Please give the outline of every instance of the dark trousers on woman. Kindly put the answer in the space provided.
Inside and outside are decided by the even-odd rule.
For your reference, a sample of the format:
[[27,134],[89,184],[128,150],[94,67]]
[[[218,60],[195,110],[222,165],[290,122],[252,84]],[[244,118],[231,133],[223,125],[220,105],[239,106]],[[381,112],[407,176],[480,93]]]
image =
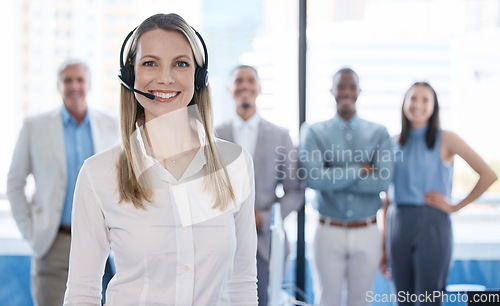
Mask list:
[[392,268],[392,275],[398,299],[399,305],[442,305],[442,298],[429,298],[445,291],[452,250],[452,234],[450,215],[428,206],[404,205],[391,205],[388,227],[388,250],[389,258]]

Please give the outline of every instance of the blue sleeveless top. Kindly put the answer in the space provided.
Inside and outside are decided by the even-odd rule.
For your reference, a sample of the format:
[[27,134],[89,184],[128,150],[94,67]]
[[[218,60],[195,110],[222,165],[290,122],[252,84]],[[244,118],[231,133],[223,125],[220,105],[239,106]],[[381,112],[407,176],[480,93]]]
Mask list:
[[432,191],[440,193],[451,199],[453,168],[453,163],[444,163],[441,158],[440,150],[441,146],[442,130],[439,128],[434,148],[428,149],[425,139],[425,134],[427,127],[416,130],[411,130],[406,145],[402,147],[397,141],[397,137],[395,137],[394,150],[394,156],[395,160],[394,164],[393,187],[393,202],[397,204],[418,205],[427,205],[422,199],[426,193]]

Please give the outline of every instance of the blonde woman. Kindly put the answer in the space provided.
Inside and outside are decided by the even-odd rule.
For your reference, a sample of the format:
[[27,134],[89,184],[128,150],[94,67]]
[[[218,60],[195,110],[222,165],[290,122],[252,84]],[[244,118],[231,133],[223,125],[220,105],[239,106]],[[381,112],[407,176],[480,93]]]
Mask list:
[[122,53],[130,39],[127,55],[120,58],[121,102],[121,125],[122,145],[87,160],[80,173],[76,188],[73,215],[70,266],[64,305],[99,305],[103,267],[109,251],[113,250],[117,274],[109,284],[106,294],[106,305],[257,305],[256,284],[256,235],[254,213],[254,189],[253,166],[250,155],[237,145],[216,139],[213,135],[210,91],[207,82],[208,55],[202,38],[177,14],[157,14],[148,18],[127,37],[122,48]]

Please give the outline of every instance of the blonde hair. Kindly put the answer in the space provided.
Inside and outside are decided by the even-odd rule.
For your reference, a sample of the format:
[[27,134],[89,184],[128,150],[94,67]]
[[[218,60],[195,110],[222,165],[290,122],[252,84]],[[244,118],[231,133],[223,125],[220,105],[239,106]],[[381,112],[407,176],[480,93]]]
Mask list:
[[[134,92],[122,86],[121,91],[121,101],[120,124],[123,149],[118,162],[118,181],[120,196],[120,201],[131,201],[136,208],[145,208],[144,201],[152,202],[152,189],[141,183],[138,178],[141,160],[134,152],[134,144],[130,142],[138,124],[144,123],[144,109],[135,98]],[[210,87],[208,86],[195,92],[189,105],[197,105],[199,116],[193,114],[203,125],[207,144],[204,148],[206,163],[204,181],[206,190],[212,195],[214,202],[214,208],[225,210],[231,201],[235,199],[234,193],[225,164],[215,144],[213,132],[213,120]],[[183,18],[176,14],[156,14],[146,19],[136,30],[131,38],[131,44],[126,59],[126,64],[134,65],[135,58],[137,53],[137,43],[142,34],[153,29],[163,29],[169,31],[175,31],[184,35],[190,44],[198,67],[202,67],[204,62],[203,53],[197,42],[196,34]]]

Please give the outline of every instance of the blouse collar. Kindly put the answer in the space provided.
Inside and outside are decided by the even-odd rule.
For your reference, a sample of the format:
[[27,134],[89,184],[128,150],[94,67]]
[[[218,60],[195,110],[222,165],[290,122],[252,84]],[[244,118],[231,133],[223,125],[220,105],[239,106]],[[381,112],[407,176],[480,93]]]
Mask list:
[[[155,177],[163,181],[174,184],[179,184],[191,179],[199,177],[201,171],[206,163],[205,152],[205,148],[208,144],[206,137],[205,130],[201,122],[194,118],[190,118],[190,126],[197,131],[200,147],[193,159],[179,180],[178,180],[167,170],[164,167],[157,159],[147,154],[145,143],[145,136],[144,125],[136,125],[136,129],[133,134],[131,146],[136,150],[140,158],[139,173],[141,176],[147,172],[154,175],[151,183],[154,184],[154,179]],[[154,170],[152,174],[150,170]]]

